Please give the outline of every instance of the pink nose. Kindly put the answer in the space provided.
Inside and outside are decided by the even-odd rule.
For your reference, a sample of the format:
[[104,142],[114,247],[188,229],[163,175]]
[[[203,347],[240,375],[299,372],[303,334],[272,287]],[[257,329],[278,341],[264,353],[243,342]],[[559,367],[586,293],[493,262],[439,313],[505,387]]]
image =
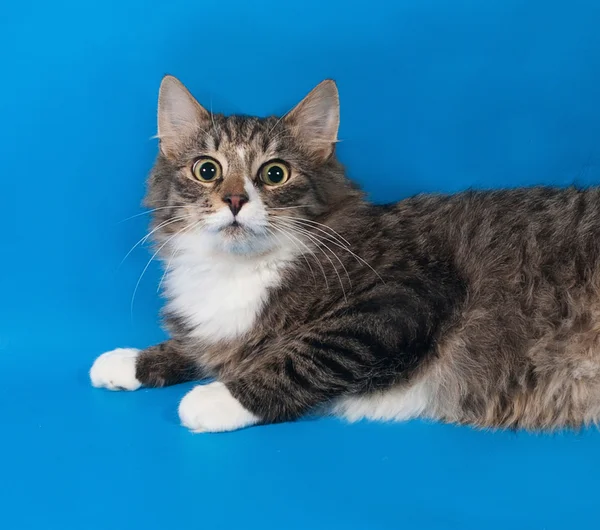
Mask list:
[[228,204],[230,209],[235,217],[239,212],[245,203],[246,204],[250,199],[244,194],[231,194],[224,196],[222,200],[227,204]]

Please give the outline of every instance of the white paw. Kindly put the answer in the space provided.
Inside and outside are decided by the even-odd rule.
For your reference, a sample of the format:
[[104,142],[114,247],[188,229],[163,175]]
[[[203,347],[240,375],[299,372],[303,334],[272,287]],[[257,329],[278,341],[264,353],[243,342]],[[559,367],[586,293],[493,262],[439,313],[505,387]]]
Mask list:
[[179,406],[179,416],[183,425],[194,432],[218,432],[235,430],[258,423],[259,419],[241,405],[239,401],[235,399],[224,384],[220,382],[214,382],[209,384],[197,386],[185,395]]
[[90,370],[90,379],[94,387],[103,387],[112,390],[136,390],[142,385],[136,378],[136,360],[141,350],[130,348],[119,348],[100,355],[93,364]]

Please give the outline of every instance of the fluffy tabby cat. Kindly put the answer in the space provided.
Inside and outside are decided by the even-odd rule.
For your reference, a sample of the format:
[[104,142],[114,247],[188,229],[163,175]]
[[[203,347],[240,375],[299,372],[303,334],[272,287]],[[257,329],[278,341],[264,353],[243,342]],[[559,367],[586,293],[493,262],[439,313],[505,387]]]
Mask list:
[[159,155],[149,180],[146,204],[153,209],[153,236],[165,266],[165,320],[172,339],[146,350],[120,349],[102,354],[89,372],[94,386],[116,390],[163,386],[212,376],[217,381],[195,387],[183,399],[178,409],[182,424],[194,431],[228,431],[256,424],[293,420],[313,411],[337,414],[348,419],[400,420],[422,417],[485,427],[561,428],[598,422],[600,413],[600,190],[538,188],[419,196],[393,204],[375,205],[366,202],[360,190],[346,178],[334,152],[339,120],[338,94],[334,81],[323,81],[285,117],[224,116],[207,112],[175,78],[167,76],[160,89],[158,116]]

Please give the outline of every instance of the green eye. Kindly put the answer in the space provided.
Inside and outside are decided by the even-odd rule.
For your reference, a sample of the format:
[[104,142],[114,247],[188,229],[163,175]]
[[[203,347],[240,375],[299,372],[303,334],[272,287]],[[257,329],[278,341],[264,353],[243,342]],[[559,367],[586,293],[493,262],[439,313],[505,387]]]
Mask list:
[[287,165],[282,162],[273,161],[263,165],[259,172],[259,176],[266,185],[273,186],[278,186],[284,184],[289,178],[289,169]]
[[209,157],[202,157],[195,161],[192,167],[192,173],[196,179],[202,182],[211,182],[216,180],[221,177],[222,172],[220,164],[215,160]]

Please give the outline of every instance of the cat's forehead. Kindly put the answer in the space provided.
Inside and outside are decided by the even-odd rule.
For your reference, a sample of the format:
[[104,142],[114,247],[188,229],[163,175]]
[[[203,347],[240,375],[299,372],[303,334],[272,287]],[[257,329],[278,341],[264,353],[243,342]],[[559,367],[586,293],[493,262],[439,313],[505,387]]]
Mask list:
[[233,115],[234,116],[220,116],[216,117],[212,128],[209,132],[213,140],[213,149],[229,159],[234,159],[240,162],[251,162],[256,156],[273,154],[277,150],[279,131],[280,127],[276,118],[263,118]]
[[271,118],[263,118],[248,116],[232,115],[230,116],[219,116],[214,125],[215,133],[219,138],[222,143],[232,145],[259,145],[270,136],[275,121]]

